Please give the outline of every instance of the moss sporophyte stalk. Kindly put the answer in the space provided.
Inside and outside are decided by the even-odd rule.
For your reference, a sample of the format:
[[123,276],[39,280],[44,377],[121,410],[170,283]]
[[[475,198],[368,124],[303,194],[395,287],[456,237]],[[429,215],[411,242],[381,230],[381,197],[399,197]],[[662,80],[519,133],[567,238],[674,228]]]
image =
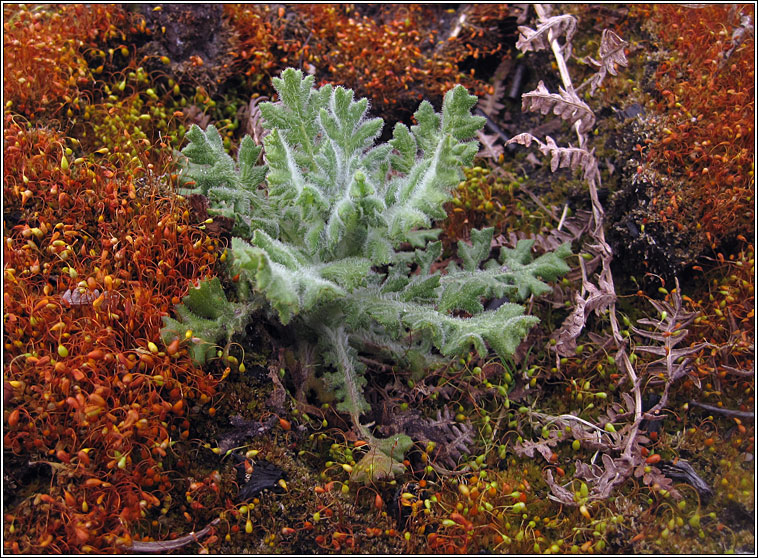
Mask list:
[[[354,469],[352,478],[372,479],[396,473],[413,441],[403,433],[379,440],[359,418],[371,408],[363,394],[368,368],[357,356],[363,351],[421,374],[435,363],[476,350],[483,357],[492,349],[500,358],[508,358],[538,319],[524,314],[524,308],[513,302],[551,290],[546,283],[567,272],[568,244],[533,260],[529,239],[490,257],[493,228],[471,231],[471,243],[457,242],[460,264],[450,263],[444,271],[431,271],[443,250],[432,223],[445,217],[444,206],[478,151],[475,135],[485,120],[470,114],[477,99],[459,85],[446,93],[440,113],[424,100],[415,113],[415,126],[396,125],[389,143],[374,144],[384,124],[380,118],[367,118],[368,100],[355,100],[352,90],[328,85],[315,89],[313,77],[289,68],[273,81],[280,101],[260,104],[266,135],[260,147],[248,136],[241,141],[236,161],[225,152],[220,135],[211,124],[205,132],[195,125],[188,131],[180,180],[187,192],[209,198],[209,214],[233,220],[233,238],[226,262],[234,292],[226,294],[218,277],[199,283],[176,308],[176,318],[165,317],[162,335],[166,346],[178,339],[190,345],[194,359],[201,364],[216,355],[217,344],[230,345],[233,335],[242,333],[254,315],[264,315],[291,329],[306,366],[323,368],[323,379],[336,398],[338,410],[349,414],[356,430],[373,448]],[[484,310],[483,300],[507,297],[509,301],[492,310]],[[185,331],[193,330],[193,338],[185,340]],[[256,164],[263,151],[265,165]]]
[[[540,5],[235,5],[141,6],[5,3],[4,14],[3,238],[4,462],[3,550],[8,554],[184,551],[438,553],[752,552],[754,548],[754,188],[754,5],[567,6],[564,14]],[[466,322],[487,314],[451,306],[457,272],[470,270],[463,253],[481,254],[473,269],[483,275],[506,263],[499,247],[515,248],[519,238],[532,238],[535,256],[571,241],[577,258],[545,297],[478,297],[485,309],[518,302],[542,320],[505,360],[482,333],[487,356],[441,349],[457,335],[445,321],[435,329],[416,317],[424,310]],[[439,138],[421,145],[423,123],[411,117],[425,98],[444,121],[443,95],[457,83],[479,96],[486,129],[476,131],[482,147],[442,206],[447,217],[409,228],[406,242],[390,236],[389,221],[411,181],[414,164],[434,157]],[[331,97],[302,120],[310,144],[272,118],[264,131],[260,103],[279,100],[271,79],[291,64],[314,76],[313,86],[342,85],[370,102],[354,133],[374,116],[385,120],[381,141],[392,139],[394,122],[404,122],[417,148],[410,158],[391,144],[386,159],[371,137],[354,153],[325,134],[320,108],[333,117]],[[176,158],[193,123],[215,127],[223,148],[206,163],[187,160],[184,174]],[[284,140],[306,187],[271,179]],[[294,279],[295,304],[263,283],[264,271]],[[340,353],[320,324],[345,334],[352,377],[339,368]],[[385,264],[363,249],[375,229],[392,245]],[[503,142],[529,131],[544,157]],[[363,400],[357,420],[374,438],[351,426],[351,385]],[[351,280],[335,278],[335,267],[370,260]],[[309,307],[304,294],[314,275],[326,285]],[[252,272],[241,268],[251,248],[266,254]],[[263,232],[296,262],[274,259]],[[164,315],[182,323],[163,341]],[[325,242],[339,224],[345,242]],[[295,189],[287,204],[270,194]],[[267,132],[285,138],[263,149]],[[381,203],[369,213],[369,186]],[[268,492],[252,494],[270,472]],[[221,23],[233,33],[206,32]],[[212,130],[198,136],[216,146]],[[254,142],[239,152],[245,132]],[[487,227],[495,227],[486,250]]]

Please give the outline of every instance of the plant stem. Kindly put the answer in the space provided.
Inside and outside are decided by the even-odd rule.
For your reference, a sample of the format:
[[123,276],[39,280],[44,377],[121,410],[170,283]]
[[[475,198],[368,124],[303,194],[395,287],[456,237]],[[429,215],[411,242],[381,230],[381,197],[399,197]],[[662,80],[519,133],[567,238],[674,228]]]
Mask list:
[[[564,57],[563,56],[562,49],[557,40],[553,38],[553,30],[548,30],[548,38],[557,63],[563,84],[567,91],[573,91],[573,86]],[[541,4],[534,4],[534,7],[539,19],[542,21],[549,19],[544,8]]]
[[[604,211],[598,197],[597,191],[599,176],[595,175],[588,180],[588,184],[591,200],[595,225],[590,233],[597,242],[602,252],[602,270],[600,274],[600,285],[603,291],[616,295],[610,265],[613,255],[612,250],[605,240],[603,225]],[[633,445],[642,417],[642,401],[638,378],[626,350],[626,342],[620,333],[620,329],[615,311],[615,299],[608,304],[609,317],[614,339],[618,348],[617,356],[630,379],[635,398],[635,420],[624,452],[627,456],[632,450]],[[571,93],[574,89],[561,46],[553,36],[553,30],[548,30],[548,37],[561,77],[565,90]],[[540,21],[546,21],[548,17],[544,7],[540,4],[534,4],[535,11]],[[576,122],[574,127],[579,141],[579,146],[583,147],[586,140],[585,134],[580,133],[580,123]],[[585,271],[582,265],[583,282],[587,280]]]
[[375,439],[368,428],[360,423],[359,403],[363,397],[358,392],[356,373],[353,360],[348,353],[348,339],[347,335],[342,327],[335,329],[325,325],[321,327],[321,331],[327,338],[334,349],[338,363],[338,367],[344,378],[345,394],[345,401],[349,409],[349,413],[355,427],[361,436],[373,446],[375,446]]

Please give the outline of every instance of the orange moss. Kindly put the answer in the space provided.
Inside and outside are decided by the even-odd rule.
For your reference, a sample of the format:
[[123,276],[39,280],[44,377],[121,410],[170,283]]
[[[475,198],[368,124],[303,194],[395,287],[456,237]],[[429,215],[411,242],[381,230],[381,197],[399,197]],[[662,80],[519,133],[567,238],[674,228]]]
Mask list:
[[81,92],[93,84],[96,74],[102,71],[102,66],[89,68],[85,53],[101,43],[127,39],[123,29],[128,28],[129,16],[117,5],[95,5],[73,4],[53,7],[42,5],[7,4],[3,6],[4,20],[3,62],[4,66],[4,94],[7,107],[31,117],[46,114],[61,118],[67,110],[77,111],[82,106]]
[[725,258],[721,253],[717,255],[717,267],[705,277],[709,282],[709,293],[699,300],[690,300],[691,307],[701,313],[694,323],[695,342],[706,340],[712,345],[698,354],[696,364],[698,374],[705,386],[705,395],[714,395],[716,404],[728,401],[739,403],[743,411],[754,410],[754,378],[752,373],[755,363],[754,349],[755,333],[755,295],[754,291],[755,261],[754,246],[746,243],[738,254]]
[[272,12],[272,8],[268,5],[252,5],[224,4],[224,14],[237,34],[234,50],[230,53],[235,57],[235,65],[240,67],[252,86],[270,87],[270,79],[281,68],[276,62],[281,42],[279,38],[282,34],[286,22]]
[[491,28],[507,16],[508,8],[504,5],[473,6],[459,34],[447,40],[436,37],[434,11],[429,7],[417,5],[392,6],[371,17],[360,14],[353,5],[318,4],[281,7],[275,12],[268,6],[225,6],[225,12],[239,36],[239,44],[235,52],[247,75],[253,76],[256,84],[265,76],[292,65],[314,72],[320,83],[336,83],[353,89],[358,97],[369,97],[377,114],[384,115],[405,111],[412,112],[421,100],[439,98],[457,83],[462,83],[480,96],[488,92],[490,87],[471,73],[464,73],[459,66],[467,59],[475,60],[500,52],[502,45],[498,33]]
[[742,16],[747,15],[754,22],[755,11],[752,5],[714,5],[696,9],[679,5],[655,5],[650,16],[655,25],[660,47],[671,53],[659,65],[655,78],[662,97],[656,108],[664,115],[663,136],[649,147],[649,159],[668,173],[681,179],[681,186],[664,192],[652,201],[652,209],[665,221],[702,229],[714,249],[739,233],[746,234],[754,230],[754,134],[755,104],[754,35],[746,31],[739,41],[735,33],[740,27]]
[[[152,79],[129,81],[127,72],[108,84],[117,99],[100,102],[96,76],[119,55],[135,71],[124,33],[139,31],[115,5],[4,6],[5,129],[4,134],[4,441],[6,449],[49,467],[52,477],[44,486],[20,487],[19,504],[5,510],[4,551],[13,553],[120,552],[134,539],[167,538],[143,520],[162,507],[176,509],[167,496],[172,492],[196,498],[183,515],[189,521],[220,500],[217,471],[189,484],[185,466],[172,452],[172,444],[189,436],[188,406],[208,403],[217,390],[218,377],[194,368],[183,345],[164,347],[160,341],[161,318],[178,303],[192,282],[213,274],[219,246],[185,204],[170,193],[169,148],[155,137],[172,117],[170,93],[153,87]],[[319,80],[348,85],[388,114],[417,107],[419,95],[433,98],[459,80],[482,94],[486,86],[461,70],[462,62],[499,52],[499,41],[486,28],[508,14],[505,5],[474,6],[459,36],[436,49],[428,6],[406,5],[368,19],[350,6],[225,6],[226,14],[239,33],[236,58],[252,85],[266,92],[271,76],[287,65],[312,66]],[[752,227],[754,71],[748,62],[752,37],[736,48],[723,69],[717,56],[727,51],[739,8],[711,6],[696,11],[680,6],[655,6],[651,12],[675,61],[661,63],[658,76],[671,133],[651,149],[651,160],[674,172],[687,167],[679,190],[665,193],[654,204],[664,217],[679,224],[701,222],[713,246]],[[364,536],[404,540],[407,552],[476,552],[602,551],[606,535],[596,535],[595,527],[615,519],[608,510],[593,511],[593,520],[555,506],[525,479],[542,478],[537,461],[496,471],[494,457],[485,466],[490,475],[461,475],[460,480],[423,478],[415,491],[403,485],[399,502],[410,520],[397,529],[377,529],[390,520],[385,512]],[[712,404],[737,402],[743,411],[754,408],[753,379],[730,370],[752,370],[754,362],[754,251],[743,238],[743,251],[720,259],[710,275],[710,295],[690,304],[703,313],[691,330],[714,345],[699,355],[695,365]],[[354,506],[335,507],[333,524],[322,520],[315,543],[330,550],[361,548],[363,532],[352,531]],[[479,190],[461,192],[466,218],[502,222],[491,178],[481,177]],[[20,115],[58,121],[66,133],[24,121]],[[315,529],[309,520],[280,529],[283,537]],[[471,223],[453,217],[450,231],[464,231]],[[644,524],[655,524],[655,508],[643,515]],[[331,521],[332,507],[319,504],[318,511]],[[152,120],[142,128],[138,123],[144,111]],[[126,79],[122,96],[111,88]],[[754,442],[750,428],[739,443]],[[566,537],[566,523],[581,527]],[[92,154],[102,144],[111,152]]]
[[[5,448],[34,461],[51,464],[52,483],[27,497],[5,516],[5,551],[17,553],[113,551],[129,543],[134,523],[148,510],[168,504],[166,496],[173,487],[168,454],[172,440],[180,439],[189,426],[185,416],[188,401],[208,402],[219,380],[193,366],[184,347],[169,356],[160,343],[161,318],[183,297],[191,282],[211,274],[216,258],[218,241],[210,239],[178,199],[158,195],[158,180],[148,172],[141,180],[93,160],[73,159],[69,140],[51,129],[31,127],[8,115],[5,119],[4,187],[5,213],[4,264]],[[41,512],[50,514],[48,521],[39,521]]]

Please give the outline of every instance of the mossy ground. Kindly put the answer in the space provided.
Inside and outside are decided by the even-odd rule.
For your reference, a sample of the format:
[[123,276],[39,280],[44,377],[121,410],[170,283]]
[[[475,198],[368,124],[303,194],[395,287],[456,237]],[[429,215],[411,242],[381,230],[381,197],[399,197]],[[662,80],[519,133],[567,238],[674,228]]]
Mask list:
[[[557,362],[548,340],[569,313],[582,279],[576,270],[557,286],[555,297],[531,302],[530,311],[542,320],[510,364],[466,358],[418,379],[401,369],[375,371],[368,400],[399,416],[413,409],[428,419],[447,408],[453,423],[471,428],[458,461],[462,474],[440,474],[440,449],[420,443],[408,454],[406,474],[370,486],[350,482],[350,472],[367,449],[320,394],[318,379],[302,376],[290,344],[262,319],[231,347],[237,363],[214,360],[202,372],[215,389],[195,388],[195,395],[167,417],[173,441],[162,463],[168,482],[158,491],[162,505],[135,505],[135,515],[128,528],[132,540],[169,540],[221,519],[211,534],[172,552],[255,553],[688,553],[755,552],[754,421],[695,406],[694,402],[749,414],[754,406],[754,275],[753,228],[703,242],[701,234],[675,227],[661,215],[646,215],[644,203],[633,208],[662,246],[661,264],[645,262],[637,245],[621,233],[614,244],[619,311],[632,324],[655,313],[647,298],[670,298],[676,274],[689,309],[700,312],[687,341],[712,344],[694,357],[692,374],[674,384],[658,436],[648,451],[666,460],[686,459],[714,492],[708,500],[686,483],[675,484],[678,497],[632,476],[607,498],[581,509],[553,502],[544,476],[548,470],[564,483],[574,478],[577,461],[600,462],[592,450],[559,437],[550,456],[521,457],[512,449],[519,439],[539,440],[551,434],[524,409],[555,416],[569,412],[593,422],[629,388],[600,339],[611,327],[604,317],[590,317],[577,355]],[[143,169],[147,182],[172,185],[171,148],[180,146],[184,130],[203,117],[219,124],[232,150],[246,127],[242,111],[252,96],[270,93],[270,76],[302,28],[259,27],[257,38],[271,50],[237,52],[214,45],[211,59],[169,60],[159,38],[160,25],[147,34],[138,13],[130,24],[98,13],[85,57],[74,57],[78,39],[63,38],[61,50],[48,56],[72,67],[50,88],[30,69],[27,81],[40,89],[36,98],[16,73],[6,73],[6,123],[25,120],[27,128],[58,129],[83,144],[79,153],[123,174]],[[609,208],[607,227],[627,222],[632,188],[631,179],[643,162],[656,173],[655,160],[642,161],[642,151],[660,144],[665,137],[654,61],[681,56],[675,46],[658,39],[659,27],[651,23],[638,35],[640,19],[654,14],[615,7],[596,9],[576,4],[569,9],[581,18],[574,48],[578,57],[596,54],[600,29],[615,26],[628,42],[629,67],[610,77],[589,103],[599,117],[593,142],[603,177],[602,201]],[[591,209],[583,182],[567,171],[554,174],[520,150],[469,168],[441,226],[448,250],[473,227],[496,225],[496,234],[551,235],[561,220]],[[41,524],[31,505],[43,495],[66,502],[63,491],[81,480],[50,444],[50,451],[7,445],[4,475],[6,552],[64,550],[45,541],[45,529],[24,536],[24,525]],[[245,440],[237,453],[271,463],[284,472],[284,483],[246,503],[235,501],[239,488],[233,456],[218,451],[217,443],[231,428],[234,415],[274,426]],[[18,334],[5,311],[5,432],[17,433],[24,420],[12,415],[16,405],[35,418],[39,404],[30,391],[14,399],[19,373],[10,360],[26,353],[24,331]],[[31,215],[21,188],[29,171],[12,165],[6,173],[4,228],[6,236],[20,239],[45,209]],[[202,249],[215,254],[203,261],[204,273],[222,273],[223,231],[193,228],[184,265],[198,271]],[[87,532],[57,530],[76,551],[124,550],[92,523]],[[545,123],[543,116],[522,114],[519,100],[506,100],[497,124],[515,134]],[[541,78],[554,91],[558,75],[544,52],[517,59],[531,70],[522,91],[532,90]],[[617,117],[617,111],[636,103],[645,109],[645,120]],[[469,54],[459,60],[461,67],[492,65]],[[136,345],[159,340],[156,327],[143,337],[127,339]],[[4,6],[7,26],[26,19]],[[154,271],[132,280],[168,283]],[[567,144],[568,130],[557,125],[550,134]],[[107,231],[125,245],[132,230],[115,231]],[[295,388],[307,381],[309,386],[300,402],[294,399]],[[29,32],[44,30],[44,17],[31,21]],[[57,197],[48,211],[64,213],[66,205]],[[232,70],[254,62],[244,79]],[[81,100],[64,91],[72,78]],[[569,487],[581,499],[582,483],[576,478]],[[87,515],[79,499],[72,508],[77,515]],[[644,393],[659,393],[660,386],[651,381]],[[456,20],[449,14],[439,20],[449,26]],[[653,359],[639,353],[640,368]],[[126,186],[115,194],[130,200]],[[499,33],[514,25],[498,23]],[[321,13],[325,22],[338,16]],[[689,242],[699,249],[682,251]],[[685,10],[680,18],[698,16]]]

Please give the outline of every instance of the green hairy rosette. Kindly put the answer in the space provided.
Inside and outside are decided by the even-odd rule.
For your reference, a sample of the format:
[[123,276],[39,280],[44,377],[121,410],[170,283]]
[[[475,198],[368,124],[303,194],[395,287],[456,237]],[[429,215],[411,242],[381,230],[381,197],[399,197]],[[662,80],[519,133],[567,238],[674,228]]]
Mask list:
[[[193,289],[176,311],[181,321],[165,318],[164,339],[170,342],[190,328],[202,347],[211,347],[242,331],[254,312],[266,312],[283,325],[297,330],[299,339],[309,340],[318,350],[326,384],[338,399],[337,409],[350,414],[357,430],[387,460],[385,448],[393,447],[389,471],[411,444],[402,433],[391,440],[377,440],[359,418],[371,408],[364,397],[366,367],[356,356],[367,347],[387,361],[412,367],[419,372],[441,358],[465,354],[473,348],[483,357],[491,350],[503,359],[510,356],[537,320],[511,301],[487,312],[482,301],[506,297],[514,302],[550,291],[546,283],[567,272],[568,245],[532,260],[530,241],[521,241],[514,250],[502,249],[496,257],[490,257],[493,228],[472,232],[470,244],[459,242],[458,254],[463,265],[450,264],[446,270],[430,272],[443,250],[431,223],[446,216],[443,207],[479,148],[473,139],[485,120],[470,113],[477,100],[459,85],[445,95],[441,114],[424,100],[415,114],[415,126],[396,125],[389,143],[375,144],[384,123],[378,118],[368,118],[368,100],[355,100],[351,90],[329,85],[314,89],[312,77],[290,68],[273,80],[280,101],[259,105],[267,133],[263,141],[264,165],[256,165],[261,151],[247,136],[241,144],[236,162],[223,151],[218,133],[212,125],[205,133],[195,126],[189,131],[182,176],[186,184],[209,199],[212,213],[235,219],[229,273],[239,276],[235,302],[228,299],[215,279]],[[202,363],[212,354],[207,349],[194,349],[193,356]],[[463,311],[470,317],[456,317]]]

